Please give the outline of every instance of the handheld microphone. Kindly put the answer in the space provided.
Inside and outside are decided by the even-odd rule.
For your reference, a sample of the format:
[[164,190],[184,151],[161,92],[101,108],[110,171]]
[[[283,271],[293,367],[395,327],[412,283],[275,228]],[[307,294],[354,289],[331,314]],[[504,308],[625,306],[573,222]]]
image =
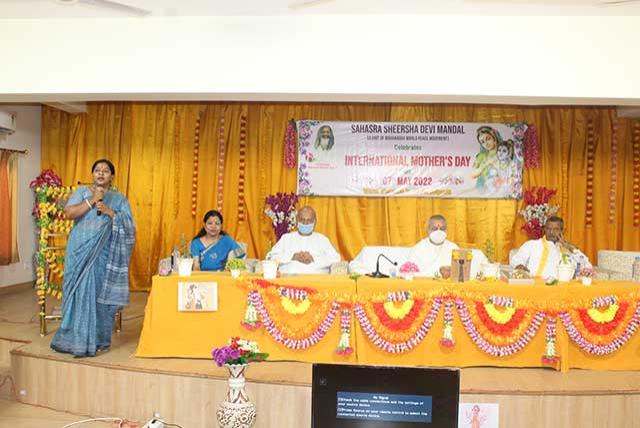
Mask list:
[[380,257],[382,257],[388,261],[395,266],[399,265],[398,264],[398,263],[393,261],[386,256],[382,253],[380,253],[377,259],[376,264],[376,268],[375,272],[366,275],[373,278],[388,278],[389,276],[384,274],[380,272],[379,267]]
[[[101,209],[100,211],[97,207],[96,209],[97,213],[96,211],[97,216],[101,216],[102,214]],[[97,203],[98,202],[102,202],[103,200],[102,196],[101,198],[97,200],[96,205]],[[101,186],[96,186],[96,188],[98,188],[104,191],[103,187]]]

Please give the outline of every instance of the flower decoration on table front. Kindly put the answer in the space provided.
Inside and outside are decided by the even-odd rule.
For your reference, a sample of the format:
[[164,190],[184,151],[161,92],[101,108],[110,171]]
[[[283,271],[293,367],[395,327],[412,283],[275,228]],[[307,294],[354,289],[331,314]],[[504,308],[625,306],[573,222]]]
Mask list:
[[455,300],[459,316],[465,330],[472,340],[483,352],[496,357],[510,356],[520,351],[535,337],[545,317],[543,312],[532,309],[516,308],[512,299],[498,296],[490,296],[487,302],[459,298]]
[[293,193],[283,193],[279,192],[273,195],[268,196],[265,200],[266,207],[264,212],[271,220],[273,229],[277,240],[283,235],[294,230],[296,226],[297,206],[299,200],[297,195]]
[[556,214],[559,209],[558,205],[551,206],[550,202],[551,198],[557,193],[557,190],[544,187],[533,187],[525,191],[524,195],[525,207],[518,212],[525,219],[525,224],[521,227],[526,232],[530,239],[540,239],[544,234],[543,227],[548,218]]
[[401,266],[399,270],[400,273],[403,278],[410,280],[414,277],[416,273],[419,273],[419,267],[414,263],[408,261],[401,265]]
[[353,353],[353,350],[351,346],[351,306],[345,303],[340,310],[340,319],[341,335],[340,340],[335,352],[339,355],[349,355]]
[[284,164],[286,168],[293,169],[296,165],[296,123],[294,119],[290,119],[288,122],[285,133],[284,142]]
[[605,355],[615,352],[627,342],[635,333],[640,325],[640,305],[638,301],[632,299],[621,301],[615,296],[607,296],[594,299],[588,308],[571,309],[559,313],[559,317],[572,341],[585,352],[596,355]]
[[244,365],[253,362],[258,362],[265,361],[269,354],[261,352],[256,342],[251,341],[237,337],[229,338],[229,341],[227,345],[212,350],[212,356],[214,360],[219,367],[226,365]]
[[454,313],[453,313],[455,304],[452,299],[446,299],[444,306],[444,321],[443,336],[440,342],[441,346],[448,348],[453,348],[455,345],[455,340],[453,336],[453,321]]
[[442,298],[429,298],[416,292],[404,291],[393,291],[384,296],[380,295],[367,298],[354,306],[354,313],[363,331],[373,345],[388,353],[402,353],[407,352],[419,345],[427,335],[436,318],[442,303]]
[[302,287],[285,287],[262,280],[254,280],[250,287],[245,315],[242,325],[253,330],[263,327],[274,340],[292,350],[305,350],[318,343],[330,330],[342,307],[341,297],[327,294],[319,294],[316,290]]
[[556,341],[557,319],[554,314],[547,314],[546,319],[546,334],[545,338],[546,342],[545,353],[541,359],[543,364],[553,365],[557,365],[560,359],[556,352]]

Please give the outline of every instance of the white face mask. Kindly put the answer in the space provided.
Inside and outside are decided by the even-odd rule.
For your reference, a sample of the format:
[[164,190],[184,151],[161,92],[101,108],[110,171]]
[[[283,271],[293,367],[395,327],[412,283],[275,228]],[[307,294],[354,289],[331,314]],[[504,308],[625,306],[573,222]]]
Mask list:
[[442,244],[445,240],[447,235],[445,231],[441,230],[434,230],[429,234],[429,238],[431,242],[437,245],[438,245]]

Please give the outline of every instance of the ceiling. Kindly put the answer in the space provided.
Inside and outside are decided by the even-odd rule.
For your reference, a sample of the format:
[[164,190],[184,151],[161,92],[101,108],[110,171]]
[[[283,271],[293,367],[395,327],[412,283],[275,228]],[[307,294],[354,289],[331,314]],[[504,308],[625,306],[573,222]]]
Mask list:
[[[377,14],[392,15],[404,14],[523,15],[640,15],[640,0],[618,0],[625,2],[617,5],[606,5],[602,3],[617,0],[245,0],[241,1],[217,0],[112,0],[152,12],[147,16],[156,17],[232,16],[288,15],[293,14]],[[63,4],[64,0],[0,0],[0,19],[50,19],[73,18],[107,18],[130,17],[131,13],[113,8],[105,7],[101,0],[65,0],[71,4]]]

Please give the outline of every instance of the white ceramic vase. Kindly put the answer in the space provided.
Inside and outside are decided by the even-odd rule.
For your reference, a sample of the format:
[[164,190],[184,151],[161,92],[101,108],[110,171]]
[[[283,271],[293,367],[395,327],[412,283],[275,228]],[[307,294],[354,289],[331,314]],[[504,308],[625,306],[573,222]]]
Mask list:
[[560,264],[558,267],[558,281],[561,282],[568,282],[572,279],[575,272],[575,271],[574,267],[570,264]]
[[590,277],[582,277],[581,280],[583,285],[587,286],[591,285],[592,281],[592,278]]
[[179,276],[191,276],[193,264],[193,258],[180,258],[178,262],[178,272]]
[[278,266],[276,262],[271,260],[264,260],[266,261],[262,261],[263,277],[265,279],[275,279],[277,276],[277,272]]
[[241,271],[238,269],[231,269],[230,271],[232,278],[236,278],[240,277],[240,275]]
[[229,390],[226,399],[220,404],[216,413],[218,423],[220,428],[252,428],[256,419],[256,411],[255,406],[249,399],[245,389],[245,380],[244,373],[248,365],[225,365],[229,371],[229,380],[228,378]]

